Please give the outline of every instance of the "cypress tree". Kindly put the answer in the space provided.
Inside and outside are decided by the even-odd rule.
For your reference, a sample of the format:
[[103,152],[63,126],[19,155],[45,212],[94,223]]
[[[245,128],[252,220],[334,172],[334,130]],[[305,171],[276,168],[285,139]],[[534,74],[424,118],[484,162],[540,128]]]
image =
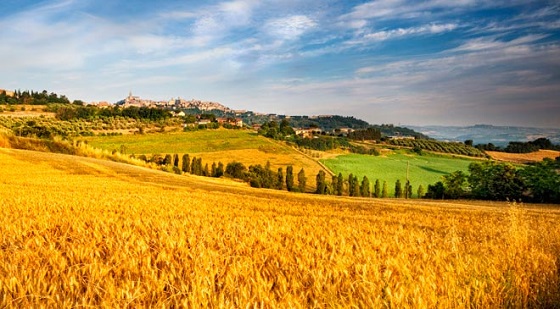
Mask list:
[[340,196],[343,194],[343,189],[344,191],[343,185],[344,181],[343,177],[341,173],[339,173],[337,178],[336,189],[336,194]]
[[360,184],[358,179],[357,176],[354,176],[353,178],[353,182],[354,190],[353,188],[354,196],[360,196]]
[[206,163],[204,169],[201,174],[204,176],[209,176],[210,174],[209,167],[208,163]]
[[355,195],[354,190],[354,177],[352,173],[350,173],[348,177],[348,194],[349,196],[353,196]]
[[197,158],[195,157],[193,157],[191,163],[191,174],[196,175],[196,170]]
[[286,187],[288,191],[293,191],[294,182],[293,171],[293,166],[289,165],[286,170]]
[[276,187],[278,190],[282,190],[283,188],[284,177],[283,173],[283,169],[280,167],[279,166],[277,173],[277,178]]
[[322,170],[320,170],[316,177],[316,186],[317,184],[316,193],[319,194],[325,194],[326,192],[326,185],[325,172]]
[[387,198],[389,196],[388,193],[388,185],[386,181],[385,182],[384,180],[383,185],[381,196],[383,198]]
[[190,167],[190,158],[188,154],[184,154],[182,160],[182,171],[186,173],[190,173],[191,172]]
[[173,165],[178,168],[179,166],[179,158],[178,154],[174,154],[173,161]]
[[222,162],[218,162],[218,166],[216,172],[216,176],[214,177],[220,177],[224,175],[224,166]]
[[381,196],[381,192],[380,183],[379,179],[376,179],[376,181],[374,187],[373,197],[378,198]]
[[197,173],[196,174],[200,176],[203,175],[203,171],[202,158],[197,158],[197,162],[196,165],[197,169]]
[[368,178],[366,177],[368,176],[364,176],[362,180],[361,189],[361,195],[364,197],[370,197],[370,183]]
[[419,185],[417,192],[418,198],[423,198],[425,194],[425,190],[423,186],[421,185]]
[[403,196],[402,187],[401,183],[399,179],[398,178],[395,184],[395,197],[397,198],[401,198]]
[[165,159],[164,157],[163,165],[168,165],[172,164],[172,158],[171,154],[166,154]]
[[338,176],[335,174],[333,174],[331,178],[331,183],[332,191],[331,193],[333,194],[337,194],[337,190],[336,188],[338,180]]
[[305,175],[304,169],[303,168],[299,171],[298,176],[298,188],[300,192],[305,192],[306,184],[307,179]]
[[217,166],[215,162],[214,161],[211,168],[211,172],[210,176],[212,177],[216,177],[217,171]]
[[405,193],[405,198],[412,198],[412,185],[411,185],[409,180],[407,180],[405,186],[405,190],[404,195]]

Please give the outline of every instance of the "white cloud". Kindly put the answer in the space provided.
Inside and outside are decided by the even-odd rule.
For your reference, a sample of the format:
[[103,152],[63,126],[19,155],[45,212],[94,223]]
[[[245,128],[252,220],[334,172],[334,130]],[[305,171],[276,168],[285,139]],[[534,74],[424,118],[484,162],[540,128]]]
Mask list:
[[485,37],[468,40],[468,41],[456,48],[450,51],[479,51],[497,49],[501,49],[510,48],[523,45],[530,43],[533,43],[547,37],[549,35],[537,34],[532,34],[530,35],[523,36],[510,41],[502,41],[498,40],[494,37]]
[[412,35],[435,34],[451,31],[457,28],[457,24],[431,24],[417,27],[403,28],[394,29],[390,30],[386,30],[370,33],[364,34],[362,38],[355,41],[356,42],[379,41],[383,41]]
[[265,26],[265,30],[271,35],[280,39],[285,40],[292,40],[298,38],[306,32],[313,28],[317,26],[316,22],[310,18],[304,15],[293,15],[291,16],[274,19],[268,21]]

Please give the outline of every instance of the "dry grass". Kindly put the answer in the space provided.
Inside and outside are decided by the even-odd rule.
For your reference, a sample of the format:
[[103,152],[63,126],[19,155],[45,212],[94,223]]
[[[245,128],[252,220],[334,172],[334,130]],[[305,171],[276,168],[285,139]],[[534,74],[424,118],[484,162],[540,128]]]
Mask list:
[[540,151],[530,153],[522,154],[510,153],[491,151],[487,151],[485,152],[493,158],[491,159],[502,161],[524,164],[524,163],[539,162],[546,158],[554,159],[560,155],[560,151],[548,150],[538,150]]
[[296,307],[439,308],[464,307],[494,308],[560,307],[559,274],[560,238],[558,209],[501,204],[440,203],[423,201],[357,199],[293,194],[272,190],[258,190],[194,176],[181,176],[94,159],[24,151],[0,149],[0,205],[3,214],[0,218],[0,307],[249,307]]

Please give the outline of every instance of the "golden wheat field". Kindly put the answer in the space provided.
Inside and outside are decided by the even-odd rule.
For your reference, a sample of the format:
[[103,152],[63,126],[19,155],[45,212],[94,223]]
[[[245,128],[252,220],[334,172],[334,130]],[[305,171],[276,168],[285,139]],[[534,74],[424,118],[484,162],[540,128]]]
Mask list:
[[367,199],[319,196],[249,188],[242,184],[188,175],[182,176],[101,160],[0,148],[0,307],[95,307],[118,308],[220,307],[299,308],[327,307],[390,308],[493,308],[560,307],[560,227],[559,209],[500,203],[441,202]]

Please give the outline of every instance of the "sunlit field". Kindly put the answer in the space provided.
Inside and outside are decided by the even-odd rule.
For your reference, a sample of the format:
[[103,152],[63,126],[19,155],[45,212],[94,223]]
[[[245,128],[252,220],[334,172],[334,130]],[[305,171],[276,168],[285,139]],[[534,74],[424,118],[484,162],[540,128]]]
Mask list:
[[557,208],[487,202],[437,202],[416,200],[370,199],[321,196],[251,188],[231,181],[187,175],[183,176],[95,159],[16,150],[0,149],[0,275],[0,307],[91,307],[279,307],[442,308],[465,307],[491,308],[560,307],[559,259],[560,255],[560,212]]

